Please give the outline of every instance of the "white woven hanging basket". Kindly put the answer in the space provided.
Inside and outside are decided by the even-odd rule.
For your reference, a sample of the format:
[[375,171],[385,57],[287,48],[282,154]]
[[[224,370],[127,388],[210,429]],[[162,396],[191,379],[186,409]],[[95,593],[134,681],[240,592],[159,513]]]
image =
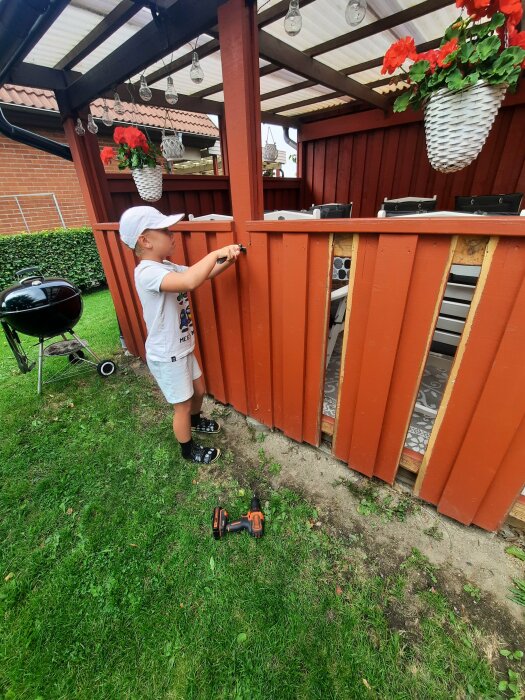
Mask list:
[[428,157],[433,168],[443,173],[456,172],[468,166],[479,154],[484,145],[506,92],[507,85],[490,85],[483,81],[478,81],[475,85],[460,91],[453,92],[445,88],[437,91],[431,95],[425,106],[425,128]]
[[158,201],[162,195],[162,167],[158,165],[154,167],[133,168],[131,172],[138,191],[141,198],[146,201],[153,202]]

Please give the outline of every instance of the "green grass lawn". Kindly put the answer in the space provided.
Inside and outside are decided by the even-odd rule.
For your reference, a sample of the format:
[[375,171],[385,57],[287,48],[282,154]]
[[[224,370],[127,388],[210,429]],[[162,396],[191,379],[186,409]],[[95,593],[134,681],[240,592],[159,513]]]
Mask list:
[[[94,372],[64,384],[47,386],[42,397],[36,396],[36,371],[20,377],[3,337],[0,342],[1,414],[0,471],[0,697],[14,699],[234,699],[407,699],[496,698],[498,680],[479,648],[479,635],[456,616],[445,597],[436,588],[431,566],[417,552],[390,576],[380,576],[353,560],[353,541],[343,541],[312,525],[315,510],[291,490],[265,491],[268,530],[260,542],[241,534],[217,543],[211,538],[210,515],[220,493],[234,515],[246,511],[249,500],[224,464],[218,473],[203,472],[181,460],[171,432],[171,415],[145,378],[128,370],[103,381]],[[99,355],[110,357],[119,350],[116,320],[108,291],[85,295],[85,312],[78,329]],[[401,633],[392,623],[392,610],[417,603],[419,623],[411,633]],[[422,582],[415,591],[412,584],[415,570]]]

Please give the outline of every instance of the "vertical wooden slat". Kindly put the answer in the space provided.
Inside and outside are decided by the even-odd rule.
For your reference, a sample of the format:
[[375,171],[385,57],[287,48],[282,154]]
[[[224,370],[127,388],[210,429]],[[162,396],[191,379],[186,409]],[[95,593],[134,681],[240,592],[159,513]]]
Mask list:
[[104,251],[101,257],[104,261],[104,271],[122,333],[129,351],[134,355],[144,357],[144,340],[141,338],[136,338],[132,330],[132,324],[130,318],[130,314],[134,312],[132,305],[126,302],[126,296],[122,287],[122,283],[109,245],[109,238],[116,235],[113,231],[105,231],[94,229],[94,235],[97,245],[99,251]]
[[275,426],[282,428],[283,424],[283,334],[284,324],[287,318],[288,310],[284,307],[283,298],[283,281],[284,277],[283,254],[283,244],[282,235],[274,234],[268,236],[270,255],[271,282],[270,287],[270,313],[272,322],[271,337],[272,369],[272,385],[273,417]]
[[[200,349],[202,356],[207,389],[212,394],[221,402],[226,402],[223,374],[222,348],[217,327],[215,301],[211,282],[207,281],[191,293],[195,318],[195,325],[199,330]],[[191,266],[206,256],[209,252],[205,233],[195,233],[191,234],[189,246],[189,260]]]
[[[378,448],[391,379],[395,361],[417,242],[417,236],[392,235],[379,237],[363,350],[363,356],[356,400],[356,411],[348,460],[350,467],[372,476]],[[360,300],[354,299],[353,304],[357,305]]]
[[449,237],[421,236],[418,242],[399,342],[396,353],[395,364],[389,389],[388,401],[384,415],[381,436],[374,467],[374,475],[390,483],[394,480],[398,467],[423,371],[426,361],[445,286],[447,281],[453,250]]
[[[123,302],[127,308],[127,315],[129,322],[131,334],[131,342],[139,351],[142,357],[145,357],[144,351],[145,335],[142,324],[142,308],[138,300],[133,279],[129,274],[124,256],[123,245],[118,237],[118,232],[111,232],[107,239],[108,248],[111,252],[116,277],[119,279],[120,293],[122,296]],[[125,337],[126,345],[129,339]]]
[[425,500],[437,504],[440,500],[453,469],[462,444],[488,378],[509,318],[511,310],[525,272],[525,241],[518,239],[512,240],[491,238],[487,248],[479,282],[477,286],[449,380],[420,471],[416,484],[416,492]]
[[[447,483],[439,503],[439,511],[466,524],[470,524],[483,500],[525,416],[525,364],[524,359],[525,337],[525,275],[522,275],[521,284],[511,306],[512,310],[492,362],[490,370]],[[525,481],[525,462],[518,467]],[[506,281],[500,278],[500,285]]]
[[270,285],[269,255],[268,246],[268,234],[253,234],[247,256],[245,270],[247,274],[243,283],[247,286],[250,309],[250,324],[252,375],[252,387],[250,412],[253,417],[267,425],[273,426],[272,393],[271,344]]
[[308,234],[288,234],[284,233],[283,238],[283,259],[284,277],[282,282],[284,319],[282,352],[283,356],[283,429],[286,435],[299,441],[303,440],[303,420],[306,336],[307,281],[308,257]]
[[[222,368],[226,394],[226,401],[242,413],[247,414],[246,382],[243,349],[243,337],[244,329],[242,328],[240,302],[238,290],[239,278],[237,267],[245,265],[246,261],[242,256],[235,265],[223,273],[212,282],[215,289],[217,323],[219,330],[219,338],[222,350]],[[232,233],[217,233],[217,248],[234,243]]]
[[523,419],[514,437],[484,498],[474,518],[473,523],[487,530],[496,530],[501,527],[513,505],[525,486],[525,475],[523,455],[525,454],[525,419]]
[[345,321],[344,340],[339,395],[334,433],[333,450],[334,455],[347,462],[354,425],[356,401],[363,357],[363,351],[369,303],[372,290],[372,282],[378,248],[378,236],[363,234],[358,236],[354,235],[347,307]]
[[309,240],[308,267],[306,271],[307,289],[307,304],[305,360],[303,419],[303,439],[310,444],[319,445],[321,434],[320,427],[323,399],[328,318],[330,307],[331,275],[331,257],[332,237],[310,235]]

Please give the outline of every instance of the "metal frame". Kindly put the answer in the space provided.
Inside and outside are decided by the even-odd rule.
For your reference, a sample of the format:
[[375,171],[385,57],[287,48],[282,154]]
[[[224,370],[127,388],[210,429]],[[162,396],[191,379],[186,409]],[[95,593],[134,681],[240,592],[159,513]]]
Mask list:
[[0,195],[0,199],[15,199],[17,205],[25,225],[27,232],[31,232],[24,214],[19,202],[19,198],[28,197],[42,197],[47,196],[52,197],[58,214],[62,224],[62,228],[66,229],[67,228],[60,208],[58,202],[54,193],[30,193],[26,194]]
[[[91,367],[96,367],[102,361],[90,347],[87,341],[83,341],[72,331],[67,331],[78,342],[79,346],[76,350],[59,353],[55,353],[47,356],[45,351],[56,343],[50,343],[45,347],[44,345],[47,339],[43,338],[39,339],[38,362],[38,370],[37,393],[41,395],[43,385],[82,374],[86,373]],[[44,357],[62,357],[71,355],[84,350],[96,361],[83,357],[79,357],[78,362],[74,364],[68,363],[65,368],[57,371],[46,380],[43,380],[43,371]],[[60,336],[67,341],[65,333]]]

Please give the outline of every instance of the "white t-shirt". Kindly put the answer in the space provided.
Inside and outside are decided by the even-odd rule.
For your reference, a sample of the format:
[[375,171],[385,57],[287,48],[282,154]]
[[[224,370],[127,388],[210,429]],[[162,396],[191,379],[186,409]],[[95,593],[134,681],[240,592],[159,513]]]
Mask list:
[[142,260],[135,269],[135,284],[143,309],[143,314],[148,333],[145,346],[147,358],[154,361],[173,362],[189,354],[194,348],[194,330],[188,298],[186,292],[164,292],[160,291],[161,282],[166,275],[172,272],[182,272],[188,269],[165,260],[161,263],[150,260]]

